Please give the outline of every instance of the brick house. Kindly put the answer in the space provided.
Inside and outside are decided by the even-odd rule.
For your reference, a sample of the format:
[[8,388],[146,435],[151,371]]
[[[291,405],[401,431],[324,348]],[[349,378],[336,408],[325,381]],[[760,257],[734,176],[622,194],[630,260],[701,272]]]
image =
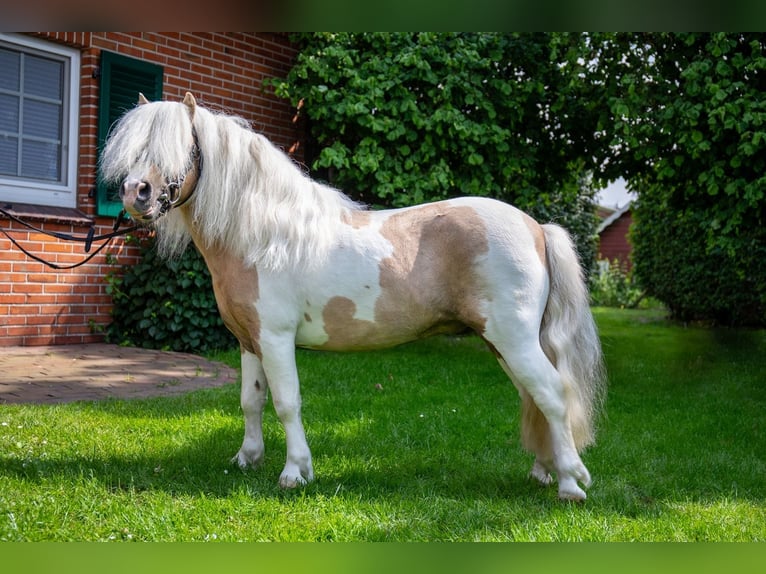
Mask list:
[[622,207],[609,213],[600,210],[602,220],[597,230],[599,240],[598,253],[598,258],[610,261],[617,259],[629,270],[631,266],[630,256],[632,249],[629,239],[629,229],[632,223],[632,200]]
[[[180,100],[186,91],[192,91],[200,104],[240,115],[279,146],[290,150],[300,137],[289,104],[262,90],[262,79],[287,74],[296,53],[285,34],[253,33],[68,33],[0,34],[0,206],[44,230],[83,235],[94,225],[96,234],[110,232],[120,207],[112,191],[97,182],[98,149],[110,126],[122,112],[135,104],[139,90],[150,99]],[[117,237],[110,247],[83,266],[72,270],[54,271],[19,252],[5,236],[0,234],[0,346],[89,343],[103,340],[102,329],[110,322],[111,298],[106,292],[105,273],[137,260],[137,250]],[[28,230],[0,215],[0,226],[31,252],[60,265],[80,261],[85,255],[82,243],[71,243]]]

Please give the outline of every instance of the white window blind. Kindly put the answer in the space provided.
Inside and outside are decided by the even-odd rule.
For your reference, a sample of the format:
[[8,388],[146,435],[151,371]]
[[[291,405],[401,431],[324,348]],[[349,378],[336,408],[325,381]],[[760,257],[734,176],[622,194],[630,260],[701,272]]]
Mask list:
[[76,191],[77,111],[79,80],[79,52],[49,43],[0,33],[0,200],[24,203],[74,207]]

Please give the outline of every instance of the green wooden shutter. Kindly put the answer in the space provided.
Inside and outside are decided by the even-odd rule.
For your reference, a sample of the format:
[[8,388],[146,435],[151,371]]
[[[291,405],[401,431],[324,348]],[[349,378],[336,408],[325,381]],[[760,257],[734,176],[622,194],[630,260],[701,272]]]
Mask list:
[[[101,72],[98,133],[98,142],[99,158],[111,126],[126,112],[137,104],[139,91],[151,101],[162,100],[163,67],[158,65],[106,51],[101,52]],[[97,190],[97,215],[117,217],[123,206],[118,198],[116,186],[108,186],[99,179]]]

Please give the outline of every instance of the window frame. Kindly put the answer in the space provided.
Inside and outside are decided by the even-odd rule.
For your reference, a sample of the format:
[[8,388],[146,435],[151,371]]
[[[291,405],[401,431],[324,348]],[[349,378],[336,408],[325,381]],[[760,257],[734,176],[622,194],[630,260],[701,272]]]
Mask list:
[[5,202],[57,207],[76,208],[78,185],[79,135],[81,54],[78,49],[18,34],[0,33],[0,45],[30,54],[62,61],[64,65],[64,83],[62,110],[62,136],[61,147],[62,159],[61,163],[62,177],[60,182],[54,182],[16,177],[0,176],[0,200]]

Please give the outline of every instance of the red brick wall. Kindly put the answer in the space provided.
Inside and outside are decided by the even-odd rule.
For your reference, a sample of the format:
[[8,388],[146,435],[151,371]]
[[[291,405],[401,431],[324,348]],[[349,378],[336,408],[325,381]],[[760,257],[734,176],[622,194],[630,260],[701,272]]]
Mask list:
[[[164,99],[180,100],[186,91],[192,91],[200,104],[243,116],[279,146],[289,150],[301,136],[291,120],[295,113],[286,102],[277,99],[261,88],[264,77],[286,75],[296,52],[284,34],[254,33],[85,33],[35,33],[38,38],[74,46],[81,50],[80,122],[77,208],[95,221],[97,234],[111,231],[113,219],[95,217],[96,199],[90,195],[96,184],[99,80],[94,77],[103,49],[159,64],[164,67]],[[111,297],[106,293],[105,275],[135,261],[137,256],[133,247],[124,245],[121,237],[87,264],[74,270],[55,272],[22,254],[4,237],[0,235],[0,346],[86,343],[103,341],[102,329],[110,322]],[[83,258],[82,244],[73,244],[28,231],[1,218],[0,225],[12,231],[13,237],[32,252],[57,263],[72,263]],[[41,218],[32,222],[45,229],[80,234],[87,232],[87,224]]]

